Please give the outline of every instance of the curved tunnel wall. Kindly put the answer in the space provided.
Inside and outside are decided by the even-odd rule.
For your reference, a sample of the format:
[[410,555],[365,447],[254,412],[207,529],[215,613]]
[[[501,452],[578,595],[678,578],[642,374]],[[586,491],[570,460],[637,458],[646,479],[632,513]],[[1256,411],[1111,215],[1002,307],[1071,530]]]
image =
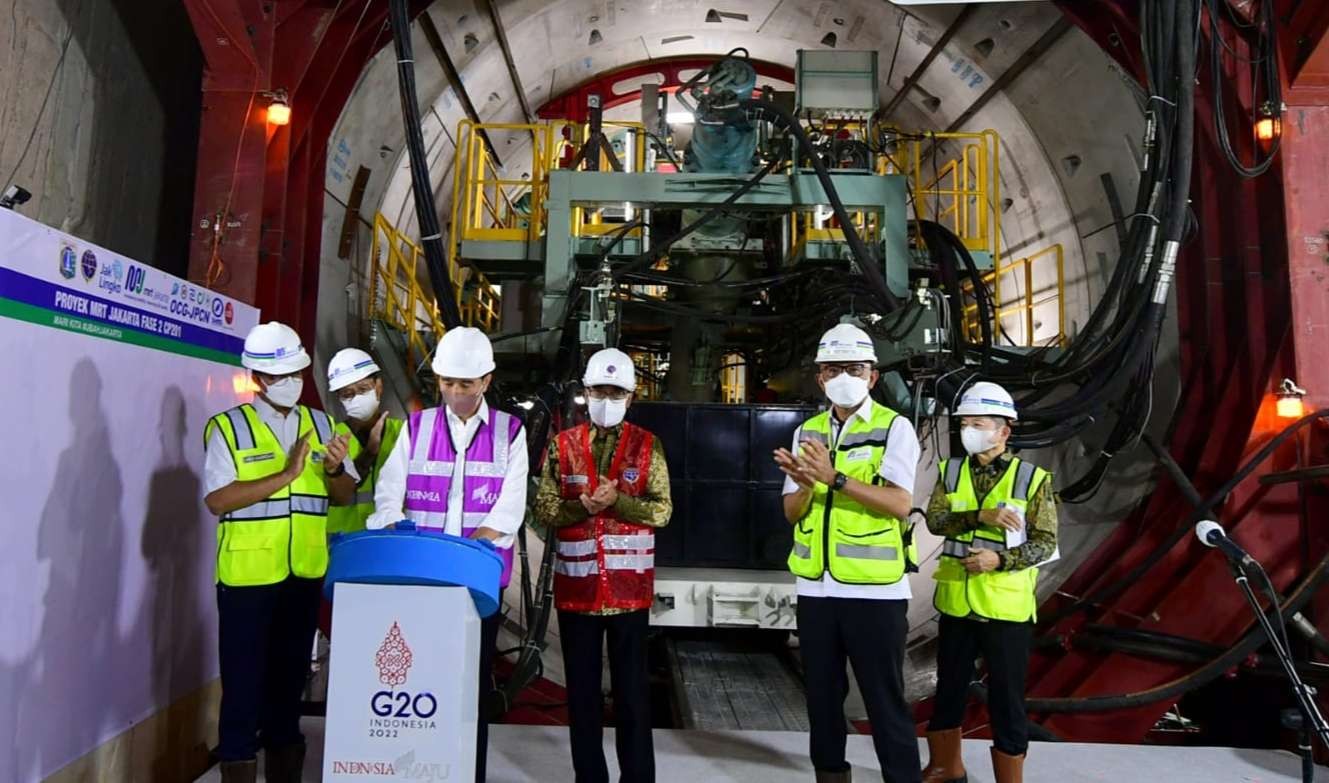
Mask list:
[[[1006,257],[1018,257],[1059,242],[1066,250],[1066,330],[1072,336],[1099,298],[1118,256],[1109,186],[1128,213],[1138,179],[1144,122],[1141,90],[1095,43],[1073,26],[1049,36],[1062,17],[1051,3],[979,5],[924,74],[892,118],[904,127],[944,129],[965,112],[1037,43],[1046,44],[1033,65],[1023,70],[963,124],[962,130],[996,129],[1001,137],[1002,244]],[[565,1],[501,3],[501,12],[527,101],[533,108],[600,74],[655,57],[722,54],[739,45],[754,57],[793,67],[797,48],[827,48],[826,37],[834,33],[838,49],[878,49],[882,101],[893,96],[959,12],[956,6],[914,8],[908,13],[866,0],[815,3],[725,2],[720,22],[706,22],[708,9],[689,3],[584,3]],[[330,140],[320,293],[317,368],[356,335],[350,327],[364,308],[362,277],[368,261],[369,231],[361,226],[349,264],[334,255],[353,176],[361,165],[370,170],[361,212],[367,216],[378,210],[409,234],[416,233],[392,53],[384,50],[368,64]],[[468,2],[441,0],[427,9],[483,122],[525,121],[489,17]],[[1093,503],[1062,509],[1062,563],[1049,569],[1040,589],[1054,588],[1148,490],[1150,460],[1138,451],[1120,458]],[[418,24],[414,31],[417,79],[432,183],[446,234],[450,212],[454,134],[465,114]],[[1161,346],[1153,428],[1167,425],[1178,388],[1175,323],[1171,320]],[[1059,474],[1060,487],[1078,478],[1097,453],[1093,434],[1032,457]],[[519,175],[530,155],[528,136],[520,131],[490,134],[509,175]],[[936,454],[928,448],[915,493],[921,506],[934,481]],[[931,613],[929,601],[915,601],[910,624],[926,633]],[[1056,285],[1052,265],[1035,265],[1034,288],[1040,292]],[[1051,309],[1040,311],[1039,340],[1056,332]],[[930,595],[928,568],[916,578],[915,595]],[[1012,320],[1006,326],[1018,340],[1024,330]],[[923,552],[939,545],[924,534]]]

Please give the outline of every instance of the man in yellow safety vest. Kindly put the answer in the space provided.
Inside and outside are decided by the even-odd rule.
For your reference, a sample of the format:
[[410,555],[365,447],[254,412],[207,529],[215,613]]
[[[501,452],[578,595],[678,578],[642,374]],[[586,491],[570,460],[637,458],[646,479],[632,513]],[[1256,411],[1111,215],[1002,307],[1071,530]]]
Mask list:
[[1057,556],[1057,515],[1050,473],[1011,455],[1006,446],[1017,411],[1011,395],[996,383],[980,382],[965,391],[957,408],[966,458],[943,461],[927,514],[929,531],[945,539],[937,570],[934,603],[940,614],[936,704],[928,729],[929,763],[923,772],[925,783],[948,783],[967,779],[961,756],[961,724],[976,657],[982,655],[988,670],[988,709],[995,741],[991,753],[996,783],[1020,783],[1029,739],[1024,690],[1036,605],[1035,590],[1039,565]]
[[299,727],[301,697],[308,672],[322,582],[328,563],[326,524],[330,502],[344,505],[352,501],[358,476],[348,454],[348,435],[335,435],[331,419],[323,412],[297,403],[303,390],[302,372],[311,364],[296,332],[282,323],[272,322],[255,326],[245,339],[242,365],[250,370],[259,390],[253,400],[211,417],[205,429],[205,504],[220,518],[216,564],[222,694],[218,751],[224,783],[254,783],[257,773],[257,750],[265,748],[265,779],[271,783],[299,783],[305,754],[305,743]]
[[367,518],[375,511],[374,496],[377,479],[387,456],[391,453],[405,422],[382,409],[383,383],[380,368],[369,354],[356,348],[345,348],[334,355],[328,366],[328,390],[337,398],[347,417],[346,424],[338,427],[354,436],[349,441],[349,453],[361,478],[355,494],[354,504],[330,509],[328,520],[328,533],[343,533],[365,530]]
[[797,623],[804,666],[810,733],[810,753],[818,783],[848,783],[852,777],[846,755],[844,700],[848,690],[846,663],[851,662],[870,720],[874,744],[884,779],[897,783],[918,783],[919,765],[915,728],[904,697],[903,668],[910,587],[906,575],[916,563],[908,520],[920,448],[910,420],[873,401],[868,393],[878,379],[874,343],[864,331],[850,324],[840,324],[822,335],[817,354],[818,382],[833,406],[808,420],[796,431],[792,450],[777,449],[774,460],[787,477],[783,501],[785,516],[795,526],[789,568],[797,576]]

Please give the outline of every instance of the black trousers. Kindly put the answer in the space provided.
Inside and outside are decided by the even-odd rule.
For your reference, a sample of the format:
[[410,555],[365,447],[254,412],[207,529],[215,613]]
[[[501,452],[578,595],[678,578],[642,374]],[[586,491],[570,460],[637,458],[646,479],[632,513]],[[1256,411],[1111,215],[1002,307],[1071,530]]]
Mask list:
[[848,693],[847,662],[851,664],[868,713],[874,744],[884,779],[888,783],[917,783],[921,780],[916,734],[910,710],[904,699],[903,661],[907,628],[907,600],[887,600],[799,597],[797,608],[798,631],[804,670],[810,731],[810,754],[814,769],[824,772],[841,772],[850,769],[845,757],[847,730],[843,704]]
[[220,667],[223,690],[220,709],[218,754],[223,762],[253,759],[260,748],[276,749],[305,742],[299,726],[301,701],[309,669],[322,580],[290,577],[272,586],[240,587],[217,586]]
[[496,612],[488,617],[481,620],[481,634],[478,672],[479,676],[479,699],[477,716],[476,783],[485,783],[487,768],[487,749],[489,724],[486,707],[490,692],[494,689],[493,668],[497,642],[497,638],[502,616],[500,612]]
[[616,722],[616,750],[623,783],[654,783],[655,771],[649,692],[646,639],[649,628],[648,609],[604,616],[559,611],[559,629],[566,676],[570,718],[570,740],[576,783],[609,783],[609,774],[603,751],[602,647],[607,634],[611,682]]
[[930,732],[961,727],[966,704],[969,686],[975,675],[975,659],[981,654],[988,668],[988,707],[996,750],[1009,755],[1023,755],[1027,751],[1029,731],[1024,696],[1033,624],[951,617],[943,614],[940,618],[940,629],[937,665],[938,682],[934,712],[929,725]]

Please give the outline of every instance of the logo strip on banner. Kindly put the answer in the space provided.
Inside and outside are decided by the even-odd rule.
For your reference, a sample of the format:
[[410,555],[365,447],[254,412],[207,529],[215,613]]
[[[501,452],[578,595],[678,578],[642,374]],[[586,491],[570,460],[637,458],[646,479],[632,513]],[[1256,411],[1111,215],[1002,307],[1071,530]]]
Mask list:
[[238,365],[244,342],[240,337],[221,333],[196,325],[155,314],[121,303],[113,302],[77,289],[62,286],[0,266],[0,316],[168,352],[230,365]]

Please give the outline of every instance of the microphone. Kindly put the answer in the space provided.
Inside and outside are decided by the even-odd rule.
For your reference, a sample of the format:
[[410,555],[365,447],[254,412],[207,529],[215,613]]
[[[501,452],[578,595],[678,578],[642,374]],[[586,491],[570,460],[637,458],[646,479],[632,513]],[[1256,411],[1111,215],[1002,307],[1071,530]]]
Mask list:
[[1254,559],[1241,547],[1227,535],[1222,526],[1213,520],[1204,520],[1197,523],[1195,527],[1195,533],[1200,542],[1206,546],[1219,549],[1228,559],[1235,562],[1244,567],[1255,563]]

